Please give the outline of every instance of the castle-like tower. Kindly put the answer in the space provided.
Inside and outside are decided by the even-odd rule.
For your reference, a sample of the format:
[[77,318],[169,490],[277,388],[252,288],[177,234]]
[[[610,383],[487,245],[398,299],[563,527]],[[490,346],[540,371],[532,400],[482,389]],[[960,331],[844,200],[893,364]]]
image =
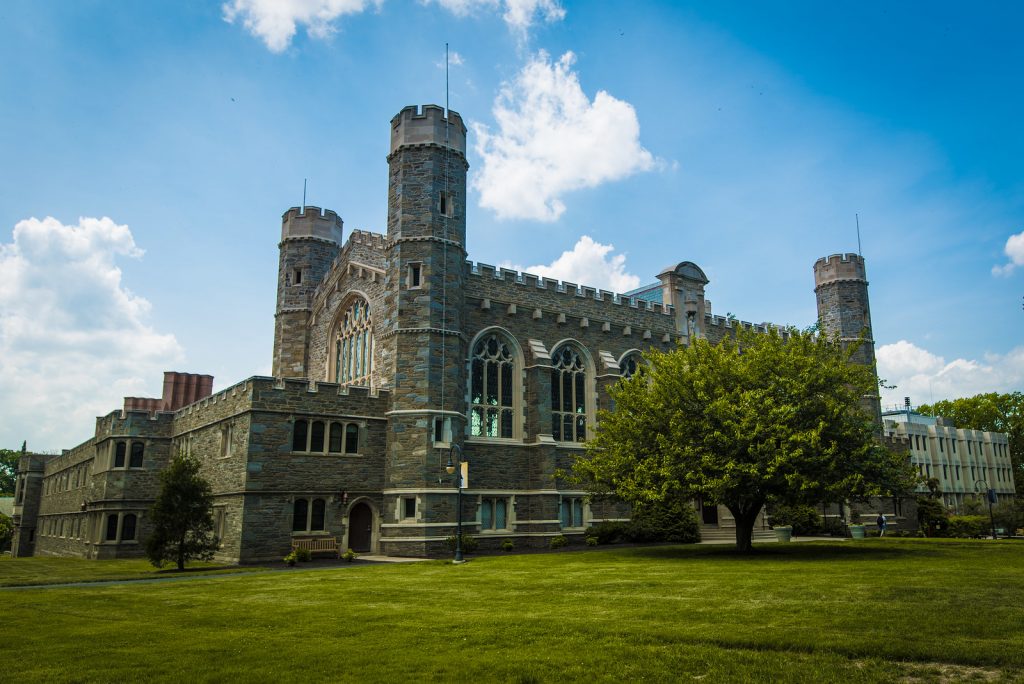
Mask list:
[[389,414],[389,434],[386,486],[397,488],[436,488],[447,444],[460,443],[465,432],[465,401],[466,333],[464,329],[466,237],[466,129],[459,114],[432,104],[421,107],[406,107],[392,119],[390,138],[385,311],[387,318],[380,327],[381,343],[391,364],[393,410]]
[[[818,259],[814,265],[815,291],[820,331],[828,335],[837,336],[843,345],[863,340],[862,344],[853,356],[853,361],[867,366],[874,370],[876,365],[864,258],[857,254],[847,253],[833,255]],[[865,397],[864,406],[876,419],[877,424],[881,426],[880,400],[876,392],[873,397]]]
[[311,206],[289,208],[282,217],[281,241],[278,246],[280,251],[272,374],[277,377],[308,377],[309,324],[313,293],[330,268],[340,249],[342,238],[343,221],[335,212]]

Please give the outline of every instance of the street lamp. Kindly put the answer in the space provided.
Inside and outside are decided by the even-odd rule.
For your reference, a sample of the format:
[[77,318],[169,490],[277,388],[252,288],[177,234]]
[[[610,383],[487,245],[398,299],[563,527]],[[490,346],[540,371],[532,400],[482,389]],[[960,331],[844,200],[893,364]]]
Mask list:
[[985,490],[988,501],[990,513],[990,518],[992,537],[993,541],[997,539],[992,506],[995,498],[995,490],[988,487],[988,482],[984,480],[976,480],[975,485],[976,491],[979,495],[984,490]]
[[[452,444],[449,449],[449,456],[445,469],[448,474],[454,474],[457,472],[456,478],[457,496],[457,518],[456,543],[454,563],[464,563],[462,545],[462,505],[461,501],[463,485],[462,474],[462,451],[458,444]],[[456,456],[453,462],[453,455]]]

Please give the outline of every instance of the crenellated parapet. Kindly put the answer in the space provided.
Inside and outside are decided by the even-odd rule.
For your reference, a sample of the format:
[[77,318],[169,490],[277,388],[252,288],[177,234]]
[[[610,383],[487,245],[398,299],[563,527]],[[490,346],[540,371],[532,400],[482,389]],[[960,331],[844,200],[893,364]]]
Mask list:
[[282,216],[282,227],[281,238],[282,242],[291,239],[316,239],[341,244],[343,236],[343,221],[335,211],[314,206],[307,205],[303,207],[290,207]]
[[391,121],[391,140],[389,156],[402,147],[433,146],[446,147],[464,158],[466,150],[466,136],[467,130],[460,115],[456,112],[449,110],[446,118],[444,108],[434,104],[421,106],[406,106]]
[[383,279],[387,238],[382,234],[359,230],[355,230],[350,233],[348,241],[343,245],[338,255],[331,264],[326,274],[313,291],[312,297],[314,317],[321,311],[329,295],[337,290],[343,276],[353,274],[360,278],[368,278],[372,281]]
[[860,255],[853,253],[842,253],[820,258],[815,262],[813,269],[816,289],[824,284],[842,281],[866,281],[865,259]]

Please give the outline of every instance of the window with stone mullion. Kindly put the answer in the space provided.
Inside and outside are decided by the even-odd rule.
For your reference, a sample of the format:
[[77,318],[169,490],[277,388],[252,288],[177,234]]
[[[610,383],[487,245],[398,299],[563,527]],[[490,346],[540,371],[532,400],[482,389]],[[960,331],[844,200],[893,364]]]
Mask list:
[[346,385],[369,385],[372,372],[373,336],[369,305],[365,300],[359,299],[353,301],[343,316],[334,336],[334,382]]
[[515,365],[509,344],[495,333],[478,341],[474,348],[471,366],[470,390],[471,398],[470,432],[471,436],[513,438],[514,399],[513,394]]
[[586,441],[586,378],[585,365],[579,351],[568,345],[561,348],[553,355],[554,365],[551,384],[552,394],[552,432],[555,441]]

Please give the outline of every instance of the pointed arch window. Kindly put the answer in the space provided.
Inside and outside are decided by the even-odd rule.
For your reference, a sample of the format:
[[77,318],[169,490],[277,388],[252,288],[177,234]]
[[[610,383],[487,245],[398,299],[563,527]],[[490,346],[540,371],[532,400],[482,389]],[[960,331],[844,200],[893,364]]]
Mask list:
[[512,342],[500,333],[494,332],[485,335],[478,339],[471,350],[470,379],[470,409],[469,424],[470,436],[489,438],[513,438],[515,434],[516,399],[520,392],[520,372],[517,366],[518,355]]
[[619,363],[621,377],[628,379],[633,377],[636,374],[643,363],[643,358],[639,352],[633,351],[625,354]]
[[568,343],[556,349],[552,356],[551,400],[552,414],[552,433],[555,441],[574,442],[582,442],[586,440],[587,419],[589,408],[587,397],[587,365],[580,349],[573,344]]
[[363,298],[354,298],[344,311],[331,337],[332,342],[330,371],[331,381],[344,385],[370,386],[372,373],[374,344],[369,304]]

